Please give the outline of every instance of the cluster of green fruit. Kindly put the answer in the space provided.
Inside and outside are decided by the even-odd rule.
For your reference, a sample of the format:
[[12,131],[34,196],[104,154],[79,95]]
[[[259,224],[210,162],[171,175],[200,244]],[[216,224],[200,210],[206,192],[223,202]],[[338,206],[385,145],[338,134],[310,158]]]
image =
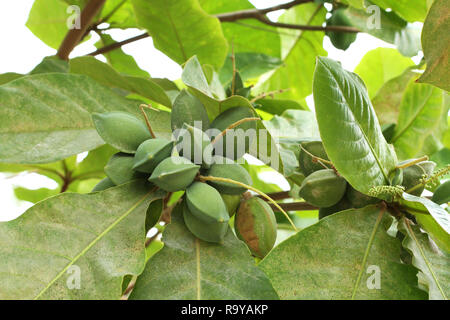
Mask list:
[[[175,137],[175,141],[154,137],[150,134],[151,130],[145,123],[131,113],[121,112],[108,112],[93,115],[93,121],[97,131],[104,141],[120,151],[110,158],[104,170],[107,176],[94,187],[93,191],[99,191],[137,179],[146,179],[155,186],[167,192],[185,191],[183,198],[183,215],[186,226],[199,239],[210,242],[221,243],[228,229],[230,219],[236,212],[235,229],[237,234],[248,246],[255,256],[263,257],[274,245],[276,236],[276,223],[274,213],[268,204],[258,197],[242,198],[243,194],[252,183],[249,173],[232,159],[225,158],[227,143],[209,157],[203,157],[201,163],[194,162],[195,155],[199,152],[203,155],[207,149],[213,152],[213,148],[208,149],[212,141],[202,130],[183,123],[184,132]],[[236,107],[229,109],[218,115],[210,126],[222,131],[237,121],[253,115],[253,111],[249,108]],[[182,139],[191,139],[191,152],[177,148],[176,142]],[[177,129],[177,111],[172,118],[173,129]],[[219,179],[202,181],[199,177],[214,177]],[[235,181],[231,182],[220,181],[220,178]],[[226,133],[222,138],[227,139]]]
[[[305,178],[300,187],[299,196],[309,203],[319,208],[319,217],[320,219],[337,212],[352,208],[361,208],[367,205],[378,203],[380,199],[368,196],[356,190],[341,176],[336,171],[331,164],[321,141],[309,141],[301,143],[301,149],[299,155],[299,167]],[[422,161],[414,164],[415,159],[410,159],[397,164],[399,168],[392,173],[391,184],[403,186],[405,190],[409,190],[419,184],[424,177],[432,175],[434,169],[436,165],[433,161]],[[423,185],[411,191],[411,194],[420,196],[424,189]]]

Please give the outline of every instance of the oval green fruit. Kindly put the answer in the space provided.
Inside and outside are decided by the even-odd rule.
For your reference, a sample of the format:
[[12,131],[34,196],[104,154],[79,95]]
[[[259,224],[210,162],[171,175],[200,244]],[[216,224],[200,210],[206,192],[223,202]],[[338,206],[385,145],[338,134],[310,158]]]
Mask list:
[[352,206],[349,200],[345,197],[343,197],[338,203],[330,207],[326,207],[322,208],[319,209],[319,220],[324,218],[335,213],[346,210],[352,208]]
[[301,144],[302,148],[300,148],[299,157],[299,166],[301,171],[305,176],[309,176],[311,174],[316,171],[324,169],[324,168],[321,164],[314,160],[310,154],[314,155],[314,156],[325,160],[329,160],[325,150],[321,141],[310,141],[308,142],[304,142]]
[[275,243],[277,235],[277,227],[275,215],[272,209],[265,201],[258,197],[254,197],[242,201],[236,214],[234,224],[237,237],[243,241],[244,241],[254,256],[261,258],[264,258],[273,247]]
[[437,188],[434,193],[431,200],[434,202],[438,204],[442,204],[450,202],[450,180],[447,180],[438,187]]
[[314,172],[305,179],[300,187],[299,194],[304,200],[311,204],[320,208],[323,207],[328,207],[332,206],[341,200],[346,191],[347,181],[342,177],[337,175],[333,169],[325,169]]
[[[348,49],[351,44],[356,40],[357,34],[349,32],[335,32],[327,31],[326,34],[330,39],[332,43],[335,47],[339,49],[344,50]],[[344,9],[333,10],[331,18],[327,22],[327,26],[352,26],[350,19],[345,15]]]
[[235,214],[242,199],[241,195],[235,195],[221,194],[223,200],[226,206],[229,216],[231,217]]
[[96,113],[92,114],[93,123],[100,137],[108,144],[125,153],[135,153],[140,144],[146,140],[151,138],[149,131],[144,122],[139,119],[130,113],[118,111],[112,111],[114,112],[100,113]]
[[[214,177],[227,178],[248,185],[252,185],[252,180],[249,174],[245,168],[240,165],[236,163],[224,163],[216,163],[212,165],[208,171],[207,175]],[[241,194],[247,190],[247,188],[231,183],[224,182],[220,181],[208,181],[208,183],[214,187],[220,192],[226,194],[237,195]]]
[[198,128],[190,126],[191,125],[184,124],[178,136],[177,141],[177,149],[180,154],[184,157],[192,161],[194,164],[201,165],[205,168],[208,168],[211,163],[212,159],[212,153],[213,149],[211,143],[211,141],[208,135]]
[[110,178],[106,177],[105,178],[98,182],[97,185],[95,185],[91,192],[94,192],[103,191],[109,188],[116,186],[112,180]]
[[186,189],[194,180],[200,168],[199,166],[194,164],[184,157],[172,156],[165,159],[158,164],[148,180],[164,190],[170,192],[180,191]]
[[174,132],[175,130],[175,135],[177,138],[176,130],[182,128],[184,124],[187,124],[195,127],[197,121],[201,126],[201,130],[206,131],[209,127],[210,124],[207,112],[200,100],[188,92],[187,90],[183,89],[174,100],[172,109],[171,110],[171,127]]
[[[420,165],[416,164],[409,167],[403,169],[403,180],[402,185],[405,189],[405,193],[406,192],[413,187],[419,184],[423,176],[427,176],[425,171]],[[409,193],[416,196],[417,196],[421,195],[425,187],[423,186],[422,186]]]
[[402,185],[403,179],[403,170],[399,168],[397,168],[393,170],[389,175],[390,184],[393,186],[397,186]]
[[183,205],[183,215],[184,221],[186,226],[193,235],[202,240],[208,242],[219,243],[223,243],[223,241],[228,229],[228,221],[219,222],[207,223],[200,219],[190,212],[185,202]]
[[[249,122],[244,122],[230,130],[221,138],[218,138],[214,146],[215,154],[216,155],[229,158],[235,160],[242,157],[249,149],[250,145],[256,136],[256,121],[247,121]],[[255,117],[254,111],[248,107],[234,107],[226,110],[217,116],[211,124],[211,128],[217,129],[221,132],[236,122],[245,118],[251,118]]]
[[142,178],[145,176],[141,173],[137,172],[133,170],[134,160],[133,156],[125,153],[115,153],[110,159],[104,169],[106,174],[112,181],[115,185],[119,185],[130,181],[136,179]]
[[380,199],[366,195],[354,189],[352,186],[348,185],[346,193],[346,197],[351,205],[352,208],[362,208],[368,205],[377,203],[381,201]]
[[427,176],[431,176],[433,173],[435,169],[437,164],[435,162],[431,161],[423,161],[419,163],[418,164],[418,165],[423,168]]
[[223,222],[229,220],[229,215],[225,204],[220,194],[216,189],[205,183],[201,182],[195,182],[186,189],[186,202],[190,212],[199,219],[206,223]]
[[165,139],[159,138],[145,140],[138,148],[134,157],[134,164],[133,169],[137,171],[147,173],[151,173],[161,161],[167,158],[171,155],[173,144],[172,142]]

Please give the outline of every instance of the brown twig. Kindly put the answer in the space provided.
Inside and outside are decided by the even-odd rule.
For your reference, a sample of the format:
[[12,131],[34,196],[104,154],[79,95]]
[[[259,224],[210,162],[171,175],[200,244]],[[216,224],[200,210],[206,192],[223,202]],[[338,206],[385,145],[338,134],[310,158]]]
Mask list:
[[[289,203],[278,203],[278,205],[284,209],[286,211],[304,211],[315,210],[319,209],[319,208],[305,202],[293,202]],[[274,205],[269,203],[269,204],[272,208],[275,211],[280,211]]]
[[156,110],[150,105],[141,104],[139,107],[143,115],[148,129],[153,139],[157,137],[156,136],[149,121],[149,119],[144,109],[145,108]]
[[[274,200],[281,200],[291,198],[289,191],[283,191],[281,192],[267,193],[268,196]],[[265,198],[258,195],[260,197],[263,199],[265,199]]]
[[100,10],[104,4],[106,0],[90,0],[82,11],[80,17],[80,28],[74,28],[69,30],[59,48],[57,54],[58,57],[63,60],[68,60],[70,54],[75,47],[79,43],[86,31],[90,26],[92,20],[97,14]]
[[265,98],[269,96],[273,99],[275,94],[280,94],[286,92],[290,90],[289,88],[286,89],[282,89],[266,92],[264,92],[258,95],[251,100],[249,101],[252,102],[252,103],[257,101],[258,100]]

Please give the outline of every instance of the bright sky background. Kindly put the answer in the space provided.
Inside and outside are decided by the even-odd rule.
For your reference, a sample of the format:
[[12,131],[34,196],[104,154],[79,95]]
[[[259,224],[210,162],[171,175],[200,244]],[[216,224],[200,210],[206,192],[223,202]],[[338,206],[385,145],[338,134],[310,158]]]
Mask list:
[[[11,72],[26,73],[33,69],[45,56],[53,55],[57,52],[43,43],[28,30],[25,25],[33,0],[21,0],[19,1],[0,1],[0,30],[2,30],[2,43],[0,51],[0,73]],[[15,218],[31,206],[31,203],[16,200],[13,193],[13,187],[18,185],[33,189],[44,187],[55,188],[56,182],[36,174],[31,174],[7,178],[4,174],[0,173],[0,221],[5,221]],[[122,47],[125,52],[133,55],[141,68],[147,71],[154,77],[164,77],[174,80],[180,78],[181,72],[181,67],[154,48],[151,38],[147,38]],[[357,39],[346,52],[334,48],[326,36],[324,46],[328,53],[329,57],[341,61],[344,67],[349,70],[353,70],[367,51],[380,47],[393,47],[393,46],[366,34],[358,34]],[[73,57],[86,54],[96,49],[93,44],[99,39],[96,35],[88,41],[76,48],[70,57]],[[115,31],[110,34],[117,40],[123,40],[143,32],[136,30]],[[258,9],[290,1],[260,0],[250,0]],[[284,190],[288,187],[287,182],[274,176]],[[276,18],[282,11],[271,13],[270,18]],[[307,103],[312,103],[310,98]]]

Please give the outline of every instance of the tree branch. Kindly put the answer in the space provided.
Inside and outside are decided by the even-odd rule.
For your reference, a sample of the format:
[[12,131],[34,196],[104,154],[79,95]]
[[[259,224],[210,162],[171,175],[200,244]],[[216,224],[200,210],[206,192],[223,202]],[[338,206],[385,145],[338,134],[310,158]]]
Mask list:
[[[263,9],[252,9],[226,13],[215,15],[221,22],[234,22],[245,19],[255,19],[267,25],[280,28],[293,29],[297,30],[320,31],[348,32],[353,33],[360,32],[358,29],[346,26],[322,26],[300,25],[274,22],[267,18],[265,14],[282,9],[288,9],[297,5],[312,2],[314,0],[298,0],[287,3]],[[126,44],[146,38],[151,36],[147,33],[142,34],[120,42],[113,43],[88,54],[89,56],[94,56],[108,52],[121,47]]]
[[[318,210],[319,208],[305,202],[293,202],[289,203],[278,203],[279,206],[283,208],[283,210],[288,211],[301,211]],[[279,211],[274,205],[269,203],[269,204],[274,211]]]
[[70,54],[75,47],[80,41],[85,34],[90,25],[92,20],[97,14],[100,10],[104,4],[106,0],[90,0],[85,7],[81,13],[80,18],[80,29],[75,28],[70,30],[66,35],[58,50],[57,55],[60,59],[67,60]]

